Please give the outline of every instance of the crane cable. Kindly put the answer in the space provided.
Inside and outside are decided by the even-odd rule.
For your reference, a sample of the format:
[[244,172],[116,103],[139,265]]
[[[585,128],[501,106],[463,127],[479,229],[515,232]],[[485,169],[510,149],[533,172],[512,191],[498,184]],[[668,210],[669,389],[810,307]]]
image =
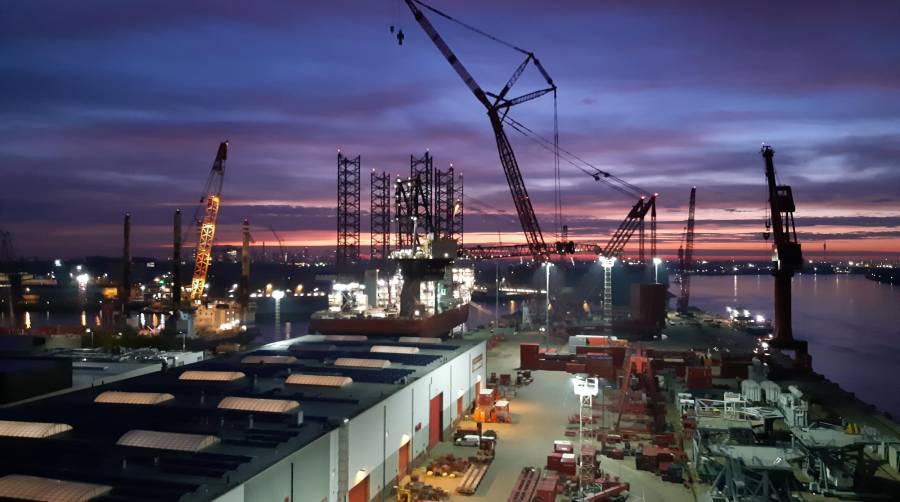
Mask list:
[[532,53],[511,43],[507,42],[459,20],[419,0],[411,0],[415,3],[431,12],[475,33],[487,38],[495,42],[514,50],[526,55],[530,55]]
[[[559,146],[559,148],[562,160],[598,181],[602,181],[608,185],[613,189],[629,197],[645,195],[648,192],[620,178],[600,169],[581,158],[575,154]],[[510,126],[519,133],[528,138],[546,150],[553,152],[554,147],[551,141],[539,135],[523,124],[508,116],[503,120]],[[584,167],[584,165],[588,166],[591,170]]]

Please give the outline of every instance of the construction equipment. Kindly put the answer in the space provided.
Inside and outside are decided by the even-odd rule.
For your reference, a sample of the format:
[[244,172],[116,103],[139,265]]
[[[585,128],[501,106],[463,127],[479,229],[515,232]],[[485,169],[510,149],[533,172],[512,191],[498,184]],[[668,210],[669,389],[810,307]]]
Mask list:
[[276,231],[273,226],[269,225],[268,228],[271,232],[276,240],[279,247],[279,263],[283,264],[287,264],[288,260],[288,256],[284,246],[284,242],[283,240]]
[[646,259],[645,248],[645,220],[648,213],[651,217],[651,258],[656,255],[656,200],[658,193],[649,197],[641,196],[628,213],[625,220],[619,226],[605,246],[600,250],[599,254],[605,257],[621,257],[626,246],[635,232],[639,232],[639,261],[644,263]]
[[205,290],[208,270],[212,258],[211,253],[215,235],[217,220],[220,208],[221,194],[224,178],[225,163],[227,159],[228,141],[224,141],[220,144],[206,183],[205,194],[200,201],[201,205],[205,204],[204,215],[199,227],[199,234],[195,257],[195,264],[192,279],[190,298],[193,303],[197,304],[201,302]]
[[772,347],[796,350],[796,364],[801,367],[807,367],[811,364],[805,342],[794,340],[792,331],[791,308],[791,277],[802,268],[802,257],[801,246],[797,238],[793,214],[795,210],[795,204],[790,186],[777,184],[773,158],[774,150],[765,144],[760,151],[765,161],[765,172],[768,186],[769,210],[764,237],[767,241],[771,230],[774,266],[773,270],[774,282],[774,337],[769,343]]
[[[549,252],[527,191],[513,150],[503,126],[504,120],[512,107],[534,99],[549,93],[553,93],[555,103],[556,85],[534,54],[510,44],[502,43],[526,56],[524,61],[518,66],[504,87],[496,94],[488,93],[483,90],[453,52],[418,6],[463,26],[496,41],[500,41],[496,38],[462,23],[418,0],[405,0],[406,4],[421,27],[481,104],[485,107],[494,133],[500,159],[526,240],[529,251],[536,261],[546,261],[549,257]],[[547,87],[509,99],[506,96],[529,64],[533,65],[541,74],[547,83]]]
[[683,240],[683,245],[678,249],[679,265],[680,291],[677,307],[678,312],[682,314],[688,314],[690,295],[690,275],[693,265],[693,256],[695,216],[696,187],[692,187],[690,194],[688,217]]

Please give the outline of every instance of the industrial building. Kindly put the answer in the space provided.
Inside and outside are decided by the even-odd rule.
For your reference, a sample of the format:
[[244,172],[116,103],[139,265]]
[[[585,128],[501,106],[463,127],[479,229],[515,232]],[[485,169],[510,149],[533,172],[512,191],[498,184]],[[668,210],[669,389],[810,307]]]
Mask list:
[[17,454],[0,458],[0,498],[39,493],[39,501],[58,493],[90,495],[72,500],[293,501],[369,501],[409,468],[410,462],[435,445],[460,414],[467,412],[485,378],[485,342],[417,338],[369,341],[363,336],[309,336],[273,343],[251,352],[231,355],[0,409],[0,449]]

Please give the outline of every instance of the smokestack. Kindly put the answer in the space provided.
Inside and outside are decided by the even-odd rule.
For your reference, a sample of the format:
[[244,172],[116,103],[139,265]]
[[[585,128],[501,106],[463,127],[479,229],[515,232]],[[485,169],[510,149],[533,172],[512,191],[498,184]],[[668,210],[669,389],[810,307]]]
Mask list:
[[121,313],[124,319],[127,315],[127,306],[130,295],[131,285],[131,262],[130,239],[130,213],[126,213],[124,217],[123,232],[123,249],[122,260],[123,264],[122,273],[122,277],[119,294]]
[[173,234],[173,263],[172,308],[177,311],[181,303],[181,291],[182,287],[181,272],[181,252],[182,242],[181,219],[181,209],[176,209],[174,217]]
[[249,221],[245,219],[242,226],[242,231],[243,237],[241,259],[242,267],[239,288],[240,286],[239,296],[240,300],[241,316],[242,322],[246,322],[246,318],[249,310],[249,290],[250,264],[249,251],[251,239]]

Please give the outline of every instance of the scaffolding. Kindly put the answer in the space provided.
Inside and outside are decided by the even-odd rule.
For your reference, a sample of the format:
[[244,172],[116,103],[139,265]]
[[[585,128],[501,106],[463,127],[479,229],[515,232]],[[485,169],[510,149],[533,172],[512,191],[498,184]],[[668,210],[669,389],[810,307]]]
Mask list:
[[338,175],[337,188],[337,246],[336,265],[338,272],[345,272],[359,261],[360,251],[360,226],[361,160],[360,155],[352,159],[344,156],[339,150],[337,158]]
[[388,256],[390,251],[391,211],[391,182],[390,175],[385,172],[378,174],[373,170],[371,174],[370,226],[370,260],[375,261],[384,261]]
[[452,165],[445,171],[435,170],[434,182],[434,223],[435,237],[455,240],[461,244],[463,231],[463,183],[462,176],[456,176]]

